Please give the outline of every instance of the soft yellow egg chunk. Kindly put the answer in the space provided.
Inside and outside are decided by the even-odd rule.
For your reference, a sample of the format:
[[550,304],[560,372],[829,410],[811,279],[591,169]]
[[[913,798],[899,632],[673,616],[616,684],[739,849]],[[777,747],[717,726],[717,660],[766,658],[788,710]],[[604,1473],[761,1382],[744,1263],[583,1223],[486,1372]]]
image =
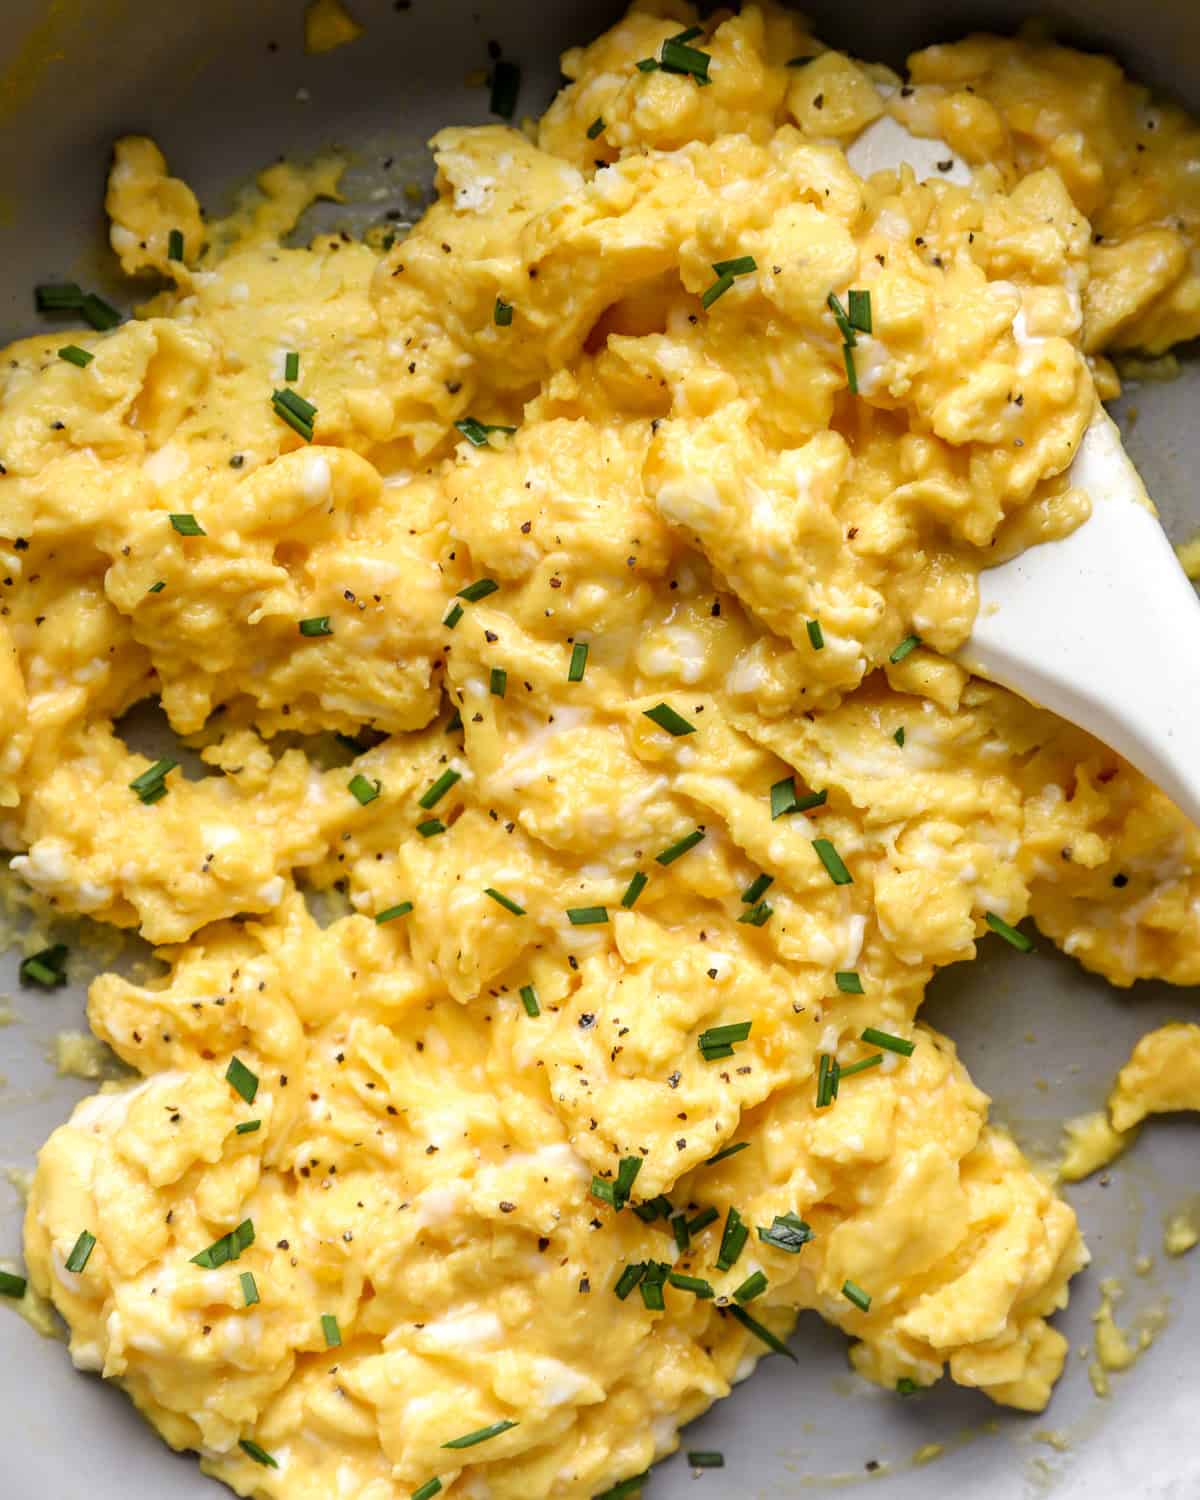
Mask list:
[[[447,128],[434,137],[437,200],[411,232],[284,243],[308,204],[339,195],[340,160],[272,165],[226,220],[207,221],[152,141],[118,141],[108,194],[112,246],[125,270],[170,283],[120,326],[32,335],[0,362],[0,833],[16,873],[52,907],[141,932],[165,966],[144,983],[104,972],[89,988],[91,1029],[141,1080],[86,1099],[42,1148],[25,1224],[30,1286],[66,1318],[75,1365],[117,1380],[163,1435],[240,1493],[285,1500],[430,1496],[587,1500],[634,1480],[811,1308],[848,1333],[855,1369],[890,1389],[950,1378],[1025,1411],[1045,1406],[1067,1350],[1050,1321],[1087,1256],[1073,1213],[997,1124],[950,1042],[917,1019],[931,977],[1032,916],[1045,938],[1114,981],[1200,982],[1200,836],[1146,780],[1081,732],[969,675],[950,657],[972,630],[980,569],[1081,523],[1090,507],[1066,477],[1083,430],[1118,383],[1103,346],[1165,346],[1193,332],[1194,127],[1140,95],[1110,63],[1036,42],[978,39],[919,55],[910,92],[885,69],[823,48],[790,11],[756,3],[702,22],[675,2],[639,4],[608,33],[563,58],[568,82],[535,128]],[[1108,1122],[1077,1128],[1065,1176],[1108,1158],[1143,1114],[1200,1099],[1195,1026],[1147,1037],[1121,1075]],[[900,170],[860,180],[843,150],[886,106],[979,167],[970,188]],[[350,40],[355,23],[325,0],[307,11],[314,48]],[[132,709],[150,699],[176,737],[148,755]],[[1153,119],[1155,177],[1132,164]]]

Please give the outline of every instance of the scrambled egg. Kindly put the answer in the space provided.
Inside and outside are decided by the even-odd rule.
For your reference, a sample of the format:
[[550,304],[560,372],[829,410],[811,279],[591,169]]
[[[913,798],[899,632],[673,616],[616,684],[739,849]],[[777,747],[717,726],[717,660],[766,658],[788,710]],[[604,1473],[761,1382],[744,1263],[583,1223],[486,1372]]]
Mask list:
[[[126,272],[164,277],[165,288],[119,328],[41,334],[10,347],[1,372],[0,833],[22,878],[59,908],[142,931],[167,971],[141,984],[106,973],[89,990],[91,1027],[144,1080],[85,1100],[42,1150],[25,1226],[31,1284],[66,1317],[75,1364],[117,1380],[163,1435],[241,1493],[297,1500],[620,1495],[810,1307],[850,1335],[855,1368],[886,1386],[950,1378],[1028,1411],[1044,1407],[1067,1347],[1048,1322],[1086,1256],[1073,1213],[996,1125],[949,1041],[915,1019],[932,974],[1023,919],[1111,980],[1200,981],[1200,834],[1140,775],[1085,735],[967,673],[949,657],[971,630],[979,568],[1087,516],[1066,471],[1113,373],[1101,350],[1131,344],[1155,351],[1200,329],[1193,249],[1200,144],[1190,123],[1148,102],[1109,62],[1033,41],[974,40],[914,57],[913,83],[820,47],[794,15],[764,4],[698,24],[690,7],[662,0],[563,60],[568,83],[536,126],[444,130],[435,140],[438,200],[409,236],[380,249],[333,234],[295,250],[280,241],[312,196],[337,194],[337,164],[269,169],[258,204],[211,224],[149,140],[118,141],[108,194],[112,244]],[[978,164],[970,188],[894,170],[861,182],[842,149],[887,109]],[[130,751],[115,723],[148,696],[199,753],[204,774],[185,774]],[[305,895],[334,887],[351,911],[321,925]]]

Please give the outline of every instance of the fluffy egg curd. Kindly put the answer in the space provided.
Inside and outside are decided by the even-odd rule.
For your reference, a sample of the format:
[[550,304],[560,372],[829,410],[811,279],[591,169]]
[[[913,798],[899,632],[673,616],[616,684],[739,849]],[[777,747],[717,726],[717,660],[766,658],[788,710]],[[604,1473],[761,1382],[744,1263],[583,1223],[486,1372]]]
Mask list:
[[[562,61],[568,81],[539,123],[444,130],[434,139],[438,199],[406,237],[283,239],[312,198],[337,193],[338,163],[269,169],[257,204],[210,223],[149,139],[119,140],[107,191],[112,245],[125,272],[162,286],[128,321],[78,286],[39,289],[68,324],[11,345],[1,367],[0,831],[19,875],[56,909],[141,932],[165,966],[145,984],[105,972],[89,988],[90,1026],[143,1080],[86,1099],[42,1149],[25,1221],[29,1277],[67,1321],[74,1365],[117,1381],[161,1434],[241,1494],[301,1500],[632,1496],[679,1430],[783,1343],[802,1308],[845,1330],[858,1373],[901,1393],[949,1378],[1025,1411],[1044,1407],[1068,1346],[1048,1322],[1087,1256],[1073,1212],[998,1125],[947,1039],[916,1019],[928,981],[990,932],[1027,951],[1022,919],[1111,981],[1200,982],[1200,833],[1111,750],[956,665],[988,563],[1077,525],[1089,512],[1066,470],[1114,375],[1106,348],[1161,350],[1200,331],[1200,133],[1099,59],[1036,39],[973,39],[913,57],[910,82],[820,46],[796,15],[763,3],[699,22],[690,6],[655,0]],[[891,170],[860,181],[843,149],[887,110],[974,165],[971,186]],[[116,721],[150,697],[197,756],[185,771],[128,749]],[[64,958],[54,949],[26,961],[32,983],[58,983]],[[307,896],[336,888],[349,910],[322,923]]]

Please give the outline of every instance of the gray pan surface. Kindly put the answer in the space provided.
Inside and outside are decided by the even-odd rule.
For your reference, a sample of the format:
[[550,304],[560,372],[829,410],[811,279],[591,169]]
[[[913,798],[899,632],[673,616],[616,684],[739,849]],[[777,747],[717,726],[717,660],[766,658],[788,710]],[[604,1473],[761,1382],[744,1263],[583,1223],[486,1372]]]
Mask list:
[[[0,331],[6,338],[33,330],[32,284],[65,276],[98,285],[126,308],[135,300],[106,255],[100,206],[111,139],[131,129],[151,133],[213,211],[262,163],[339,142],[358,153],[350,185],[383,195],[344,218],[351,225],[409,209],[403,184],[430,175],[424,141],[439,125],[487,119],[487,92],[465,84],[495,38],[524,69],[521,110],[540,112],[558,84],[557,54],[615,19],[619,7],[604,0],[410,0],[349,0],[369,30],[364,40],[318,59],[303,55],[300,0],[208,0],[198,7],[147,0],[0,0]],[[904,1402],[851,1374],[842,1337],[806,1315],[793,1340],[800,1367],[774,1359],[687,1433],[687,1446],[723,1449],[728,1467],[694,1480],[681,1453],[654,1472],[646,1499],[782,1500],[868,1488],[882,1500],[1022,1500],[1025,1496],[1069,1500],[1191,1500],[1200,1495],[1200,1372],[1200,1254],[1168,1261],[1161,1251],[1163,1215],[1200,1186],[1195,1121],[1171,1117],[1154,1123],[1105,1177],[1069,1189],[1094,1256],[1060,1322],[1074,1350],[1048,1413],[1034,1418],[997,1409],[977,1394],[948,1387]],[[1148,983],[1120,993],[1048,948],[1025,961],[992,939],[979,962],[942,972],[924,1014],[956,1039],[975,1078],[993,1097],[993,1112],[1035,1156],[1052,1157],[1063,1118],[1101,1106],[1113,1074],[1145,1029],[1196,1014],[1195,994]],[[0,1308],[0,1401],[8,1447],[0,1467],[0,1496],[47,1496],[57,1500],[217,1500],[223,1489],[163,1446],[119,1392],[73,1371],[64,1348]],[[966,0],[812,0],[824,37],[860,54],[899,63],[908,49],[985,24],[1010,28],[1031,11],[1056,17],[1066,35],[1113,51],[1136,73],[1200,108],[1200,4],[1195,0],[1065,0],[976,6]],[[0,1033],[0,1166],[29,1167],[42,1140],[93,1085],[56,1076],[46,1050],[58,1030],[83,1026],[83,990],[19,991],[12,952],[0,958],[0,992],[12,993],[20,1020]],[[1134,456],[1175,540],[1200,528],[1198,392],[1186,363],[1181,381],[1129,389],[1119,412]],[[1093,1394],[1079,1349],[1089,1343],[1101,1279],[1110,1275],[1128,1286],[1118,1319],[1129,1324],[1163,1304],[1170,1312],[1162,1334],[1103,1402]],[[0,1177],[0,1256],[19,1254],[21,1201]],[[1169,672],[1183,643],[1147,642],[1147,668]],[[925,1464],[914,1457],[929,1443],[945,1450]],[[1148,1276],[1133,1272],[1138,1256],[1154,1258]]]

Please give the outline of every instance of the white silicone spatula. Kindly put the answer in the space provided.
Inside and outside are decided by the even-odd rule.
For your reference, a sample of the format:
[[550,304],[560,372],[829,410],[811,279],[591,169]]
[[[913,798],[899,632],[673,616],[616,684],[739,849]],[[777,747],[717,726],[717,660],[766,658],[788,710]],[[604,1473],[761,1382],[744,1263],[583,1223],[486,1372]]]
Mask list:
[[[981,575],[979,612],[970,638],[957,656],[964,666],[1075,723],[1112,747],[1151,779],[1193,820],[1200,822],[1200,695],[1191,657],[1200,651],[1200,601],[1178,562],[1112,420],[1099,408],[1069,469],[1069,481],[1091,498],[1091,517],[1066,538],[1038,545]],[[943,142],[915,137],[886,115],[866,129],[846,154],[859,176],[909,163],[918,177],[969,183],[971,174]]]

